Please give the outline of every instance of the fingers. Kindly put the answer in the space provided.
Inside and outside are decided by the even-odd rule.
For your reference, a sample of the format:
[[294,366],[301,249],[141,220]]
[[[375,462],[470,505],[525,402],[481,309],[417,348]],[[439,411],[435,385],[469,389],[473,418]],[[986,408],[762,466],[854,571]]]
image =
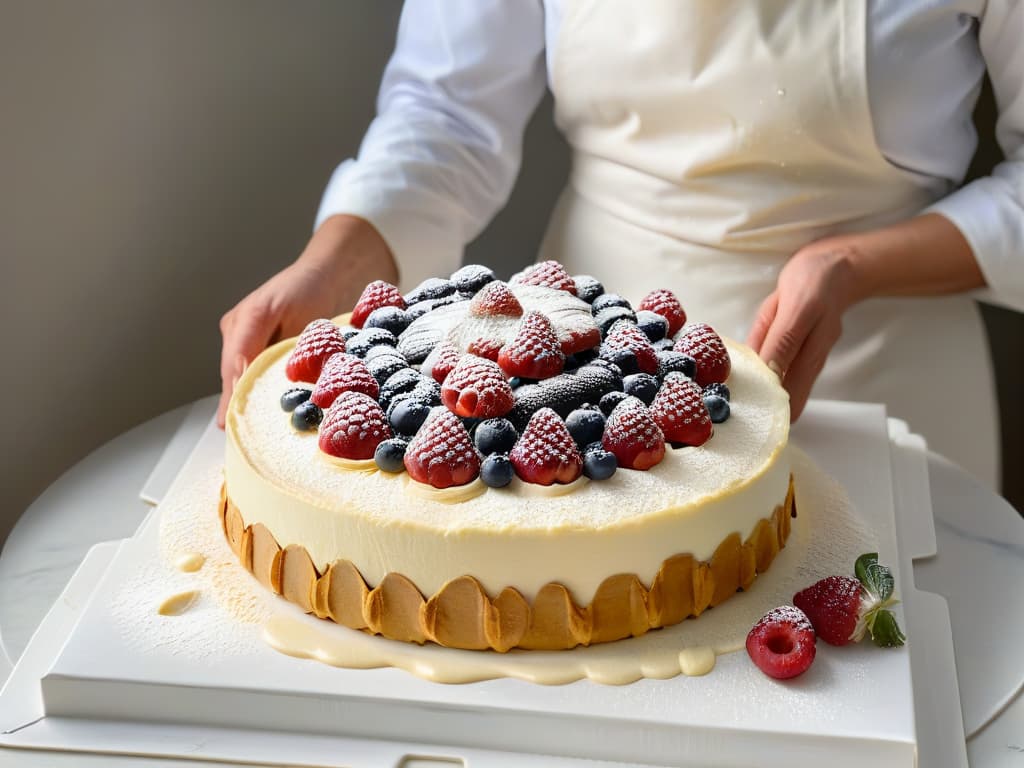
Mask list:
[[840,336],[841,330],[839,324],[826,317],[816,324],[806,338],[796,356],[789,366],[782,383],[790,395],[790,413],[791,421],[795,421],[801,414],[807,402],[814,384],[825,364],[830,351]]
[[802,295],[778,301],[776,310],[759,351],[762,360],[784,380],[786,375],[815,325],[819,322],[824,314],[824,308],[818,303]]
[[773,291],[760,305],[752,327],[748,336],[747,345],[759,353],[776,315],[778,306],[778,291]]
[[221,322],[221,329],[223,340],[221,363],[222,390],[217,413],[217,424],[223,428],[229,401],[235,386],[248,364],[264,349],[275,332],[277,323],[272,313],[260,305],[252,306],[244,302],[225,315]]

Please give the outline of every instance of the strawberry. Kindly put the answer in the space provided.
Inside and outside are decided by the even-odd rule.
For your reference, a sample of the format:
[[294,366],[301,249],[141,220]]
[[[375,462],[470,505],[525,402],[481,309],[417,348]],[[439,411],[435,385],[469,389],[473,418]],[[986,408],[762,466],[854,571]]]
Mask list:
[[500,352],[504,345],[502,341],[497,339],[481,337],[470,342],[467,347],[467,353],[496,362]]
[[514,401],[512,389],[502,371],[495,362],[471,355],[464,355],[445,379],[441,388],[441,400],[447,408],[459,416],[484,419],[503,416],[512,408]]
[[559,262],[553,260],[549,260],[532,265],[512,278],[511,283],[517,285],[528,285],[541,286],[564,291],[576,296],[576,286],[573,279]]
[[470,303],[469,314],[480,317],[495,317],[499,316],[514,317],[521,317],[523,313],[523,306],[505,282],[495,281],[487,284],[474,296]]
[[647,294],[641,301],[637,308],[639,310],[646,310],[654,312],[666,319],[668,323],[668,336],[674,336],[686,322],[686,315],[677,297],[671,291],[664,289],[657,289]]
[[331,456],[349,459],[372,459],[379,443],[391,437],[391,431],[384,413],[376,401],[362,392],[348,391],[340,393],[327,411],[320,426],[319,443],[320,450]]
[[342,392],[349,391],[361,392],[376,400],[379,393],[379,385],[363,360],[346,353],[337,353],[329,358],[324,364],[310,399],[317,405],[324,409],[328,408]]
[[340,329],[327,319],[317,319],[308,324],[299,336],[286,364],[285,375],[292,381],[316,382],[327,359],[337,353],[345,351],[345,340]]
[[416,481],[438,488],[465,485],[477,477],[480,466],[480,458],[464,425],[457,415],[442,407],[433,409],[406,449],[404,463],[409,475]]
[[518,330],[512,340],[500,350],[497,362],[507,375],[533,379],[545,379],[559,374],[564,368],[565,358],[552,325],[547,316],[537,311],[531,311],[523,317]]
[[768,676],[778,679],[786,679],[798,676],[807,670],[814,661],[816,650],[814,629],[806,615],[794,606],[784,605],[771,610],[756,623],[747,636],[746,647],[748,654],[757,667]]
[[703,444],[712,436],[713,426],[708,409],[704,402],[701,388],[693,381],[680,372],[671,372],[666,376],[662,385],[650,406],[651,416],[662,431],[667,441],[692,446],[698,446]]
[[384,281],[375,281],[368,284],[362,293],[351,313],[350,323],[357,328],[362,328],[367,318],[373,311],[382,307],[393,306],[403,310],[407,306],[405,300],[397,287]]
[[699,322],[686,327],[676,341],[673,350],[691,356],[696,362],[696,382],[703,387],[716,382],[725,382],[731,370],[731,361],[727,350],[722,340],[710,326]]
[[421,365],[421,372],[431,377],[440,384],[457,364],[460,356],[458,350],[451,341],[443,341],[435,346]]
[[638,328],[636,324],[627,320],[618,320],[610,327],[604,341],[603,347],[612,350],[624,349],[633,353],[636,357],[639,370],[649,374],[656,374],[658,370],[658,360],[656,352],[650,341],[644,332]]
[[878,564],[876,553],[859,557],[855,568],[858,578],[843,576],[828,576],[796,594],[792,600],[808,617],[820,637],[830,644],[839,646],[861,641],[866,634],[870,634],[874,643],[882,647],[899,646],[905,642],[905,638],[889,608],[897,602],[893,597],[894,581],[889,569]]
[[643,402],[631,396],[622,400],[612,411],[608,417],[601,442],[604,449],[614,454],[620,467],[645,470],[657,464],[664,458],[665,452],[664,436]]
[[551,408],[542,408],[532,416],[525,430],[509,455],[512,464],[518,476],[526,482],[548,486],[555,483],[568,484],[579,478],[582,473],[583,461],[575,442],[561,418]]

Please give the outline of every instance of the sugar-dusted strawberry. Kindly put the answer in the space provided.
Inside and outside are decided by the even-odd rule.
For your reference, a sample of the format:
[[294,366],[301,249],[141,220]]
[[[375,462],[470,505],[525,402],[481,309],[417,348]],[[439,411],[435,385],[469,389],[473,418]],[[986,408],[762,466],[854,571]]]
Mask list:
[[715,382],[725,382],[731,370],[731,361],[727,350],[721,338],[709,325],[697,323],[685,327],[676,341],[673,350],[691,356],[696,362],[696,381],[703,387]]
[[345,341],[341,330],[328,319],[317,319],[308,324],[299,336],[286,365],[285,374],[292,381],[316,382],[319,376],[324,363],[334,354],[345,351]]
[[686,314],[674,293],[666,289],[657,289],[645,295],[636,309],[652,311],[666,319],[668,323],[668,335],[672,336],[682,328],[686,321]]
[[376,401],[364,393],[352,391],[340,393],[325,414],[319,430],[319,449],[330,456],[356,460],[373,458],[377,446],[392,435],[384,413]]
[[372,398],[376,399],[379,393],[379,385],[363,360],[346,353],[339,353],[330,357],[324,364],[310,399],[318,406],[325,409],[329,407],[342,392],[351,391],[361,392]]
[[548,486],[556,483],[567,484],[579,478],[583,470],[583,461],[576,444],[562,419],[551,408],[542,408],[533,415],[522,435],[510,453],[510,460],[518,476],[526,482]]
[[451,341],[443,341],[435,346],[421,365],[421,372],[430,376],[439,383],[443,383],[446,377],[456,365],[460,357],[460,353]]
[[645,405],[635,397],[628,396],[615,407],[607,418],[602,439],[603,448],[615,455],[619,466],[639,470],[645,470],[657,464],[664,458],[665,452],[664,436]]
[[466,353],[484,358],[491,361],[497,361],[501,350],[505,344],[501,340],[491,338],[481,337],[469,342]]
[[576,286],[573,279],[559,262],[553,260],[549,260],[530,266],[512,278],[512,285],[530,285],[547,287],[566,292],[576,296]]
[[438,407],[433,410],[407,447],[404,458],[405,466],[413,480],[439,488],[444,488],[468,484],[478,476],[480,465],[480,458],[464,425],[458,416],[443,407]]
[[656,352],[650,341],[644,332],[638,328],[636,324],[627,320],[618,320],[609,329],[602,346],[609,350],[627,350],[635,355],[639,369],[646,373],[654,375],[658,373],[658,360]]
[[513,339],[500,350],[498,357],[498,363],[508,376],[515,376],[532,379],[544,379],[558,374],[564,369],[565,357],[560,348],[559,342],[551,323],[545,315],[537,311],[531,311],[524,316]]
[[406,302],[397,287],[384,281],[375,281],[368,284],[362,293],[351,314],[350,323],[357,328],[362,328],[365,321],[373,311],[386,306],[393,306],[403,310],[407,307]]
[[877,555],[872,553],[859,557],[855,567],[857,578],[835,575],[824,578],[793,596],[793,601],[808,617],[820,637],[828,643],[839,646],[861,641],[868,633],[876,645],[883,647],[902,646],[906,639],[889,608],[897,602],[893,596],[894,580],[889,569],[877,563]]
[[443,382],[441,389],[441,399],[446,407],[459,416],[483,419],[502,416],[509,412],[514,403],[513,391],[502,371],[496,363],[487,359],[468,354],[461,357],[456,365]]
[[481,317],[521,317],[523,313],[523,306],[504,281],[494,281],[483,286],[470,302],[469,313],[474,316]]
[[680,443],[691,446],[698,446],[703,444],[712,436],[713,424],[700,387],[683,373],[671,372],[665,378],[650,407],[651,416],[662,431],[666,440],[673,443]]
[[815,631],[807,617],[800,609],[793,606],[785,605],[771,610],[762,617],[749,632],[746,641],[747,652],[754,664],[768,676],[778,679],[788,679],[800,675],[810,667],[816,655]]

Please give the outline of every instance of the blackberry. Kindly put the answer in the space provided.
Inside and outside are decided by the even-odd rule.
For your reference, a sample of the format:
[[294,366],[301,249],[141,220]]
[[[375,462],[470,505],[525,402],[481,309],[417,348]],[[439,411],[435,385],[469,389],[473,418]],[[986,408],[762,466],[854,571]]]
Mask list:
[[595,322],[600,330],[603,338],[605,336],[613,324],[620,320],[636,321],[636,316],[632,309],[627,307],[615,306],[611,306],[596,313],[594,317]]
[[486,457],[482,462],[480,468],[480,479],[485,485],[495,488],[506,487],[511,481],[515,473],[514,468],[507,454],[493,454]]
[[407,307],[406,312],[409,317],[411,322],[426,314],[433,309],[434,303],[431,301],[423,301]]
[[390,438],[379,443],[374,454],[374,459],[378,467],[383,471],[391,473],[399,473],[404,471],[404,457],[409,443],[403,438]]
[[659,383],[658,379],[651,375],[646,373],[637,373],[625,377],[623,381],[623,391],[628,395],[636,397],[649,406],[653,401],[659,389]]
[[592,311],[595,316],[602,310],[611,307],[621,307],[632,310],[632,307],[628,300],[617,294],[609,293],[603,293],[592,301]]
[[667,319],[656,313],[648,310],[642,310],[636,313],[636,321],[638,326],[645,334],[651,342],[659,341],[665,338],[668,332],[669,325]]
[[404,297],[406,304],[410,305],[427,300],[434,300],[441,299],[455,293],[456,287],[454,283],[450,280],[434,277],[426,279]]
[[397,395],[410,392],[425,378],[422,374],[411,368],[403,368],[390,376],[380,388],[378,399],[382,408],[386,410],[390,403]]
[[346,327],[341,329],[342,337],[346,342],[361,331],[358,329],[351,326]]
[[305,388],[293,388],[288,390],[281,396],[280,401],[281,408],[287,412],[293,412],[297,406],[304,402],[308,401],[312,394],[312,390]]
[[621,391],[610,391],[601,398],[599,402],[599,407],[606,417],[609,416],[616,406],[629,396]]
[[486,285],[496,279],[495,273],[487,267],[477,264],[469,264],[461,268],[451,275],[450,279],[458,292],[474,294]]
[[400,335],[411,322],[410,314],[401,308],[390,306],[385,306],[377,309],[370,313],[364,323],[364,330],[368,328],[382,328],[389,331],[396,337]]
[[730,401],[730,392],[728,387],[725,383],[713,382],[704,387],[703,394],[706,397],[710,395],[715,395],[723,397],[726,401]]
[[608,347],[607,345],[601,345],[600,358],[616,365],[621,370],[623,375],[630,375],[639,372],[639,365],[636,354],[629,349]]
[[370,349],[375,346],[384,345],[394,348],[397,342],[396,336],[389,331],[382,328],[365,328],[346,342],[346,352],[360,358],[364,358]]
[[674,347],[674,341],[670,338],[664,338],[652,343],[652,347],[657,351],[672,351]]
[[433,308],[435,309],[452,304],[469,301],[473,296],[469,294],[458,292],[439,299],[433,300]]
[[405,363],[405,358],[398,349],[384,344],[374,346],[369,349],[363,359],[368,365],[370,361],[379,357],[386,356],[399,357]]
[[588,275],[578,275],[573,277],[574,282],[578,298],[588,303],[591,303],[605,292],[603,285],[595,277]]
[[689,378],[693,379],[696,374],[696,361],[690,356],[682,353],[671,351],[659,351],[656,353],[658,360],[658,378],[663,381],[669,372],[681,372]]
[[495,418],[483,421],[477,425],[474,435],[474,441],[478,450],[485,456],[494,453],[509,453],[518,439],[519,435],[512,423],[506,418]]
[[379,385],[383,385],[393,374],[408,367],[404,358],[397,355],[378,355],[365,361],[370,374],[377,380]]

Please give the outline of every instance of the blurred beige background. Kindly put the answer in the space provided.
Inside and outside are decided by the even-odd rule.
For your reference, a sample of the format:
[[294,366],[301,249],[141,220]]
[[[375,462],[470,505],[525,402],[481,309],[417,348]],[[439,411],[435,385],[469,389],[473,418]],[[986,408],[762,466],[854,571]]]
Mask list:
[[[0,338],[4,429],[0,437],[0,542],[26,506],[62,472],[98,445],[160,412],[218,390],[219,315],[298,254],[309,234],[321,190],[337,162],[354,153],[371,115],[378,78],[393,44],[400,1],[241,0],[0,0]],[[564,146],[552,126],[546,101],[528,129],[525,167],[510,204],[467,254],[508,274],[530,260],[568,167]],[[1024,482],[1019,473],[1024,414],[1018,398],[1024,321],[1013,313],[987,309],[1002,370],[1008,496],[1022,506]],[[979,169],[994,160],[990,145],[979,159]]]

